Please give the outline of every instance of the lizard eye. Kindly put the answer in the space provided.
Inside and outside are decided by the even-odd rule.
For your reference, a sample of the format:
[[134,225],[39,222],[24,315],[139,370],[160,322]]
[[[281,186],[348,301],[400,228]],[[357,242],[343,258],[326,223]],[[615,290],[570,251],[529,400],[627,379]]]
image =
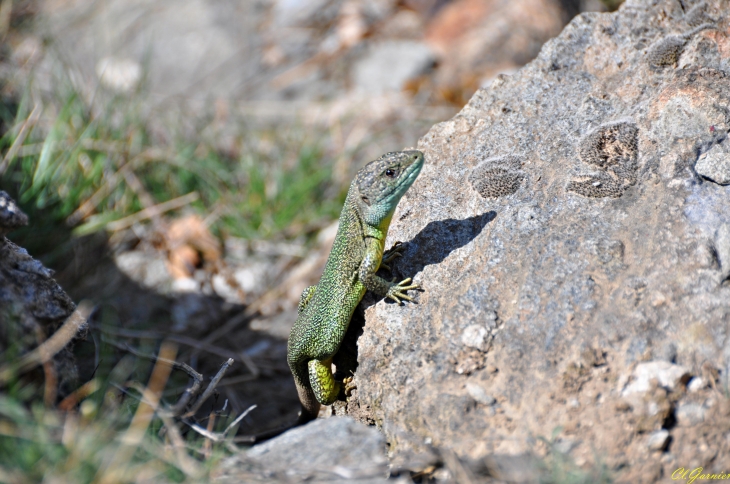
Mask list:
[[368,197],[367,196],[363,196],[362,199],[365,203],[369,205],[370,203],[370,201]]
[[396,175],[396,171],[392,169],[388,169],[385,171],[385,175],[389,177],[394,178]]

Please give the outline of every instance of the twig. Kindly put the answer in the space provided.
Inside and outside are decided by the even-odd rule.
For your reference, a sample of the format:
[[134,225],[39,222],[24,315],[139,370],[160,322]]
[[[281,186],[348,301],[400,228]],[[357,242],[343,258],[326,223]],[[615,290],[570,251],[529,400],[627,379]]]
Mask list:
[[260,371],[257,364],[247,355],[243,352],[237,353],[233,351],[182,335],[168,334],[152,331],[144,331],[105,327],[99,326],[101,332],[124,337],[137,338],[160,339],[164,339],[184,345],[190,346],[196,349],[227,358],[240,359],[251,373],[251,375],[247,375],[245,381],[253,380],[260,376]]
[[235,361],[230,357],[221,367],[217,374],[215,375],[206,389],[187,413],[183,415],[183,418],[188,418],[194,415],[206,400],[211,396],[217,385],[224,375],[227,370]]
[[135,330],[97,326],[102,333],[131,338],[150,339],[165,339],[188,346],[199,348],[204,351],[224,357],[229,358],[237,358],[238,356],[235,352],[216,346],[208,344],[184,335],[168,334],[153,331]]
[[47,361],[42,364],[45,378],[44,395],[44,405],[49,408],[53,406],[57,398],[58,380],[55,366],[51,361]]
[[124,174],[124,178],[127,184],[135,193],[144,207],[147,208],[154,206],[155,203],[153,198],[147,191],[142,183],[136,175],[133,170],[127,170]]
[[55,354],[62,350],[77,334],[81,327],[85,325],[93,307],[91,303],[87,301],[82,301],[78,306],[74,312],[54,334],[34,350],[21,357],[16,364],[7,364],[0,368],[0,385],[7,383],[15,374],[24,373],[37,366],[45,363],[51,360]]
[[231,424],[229,424],[223,432],[215,433],[203,428],[196,424],[192,423],[186,422],[190,427],[192,429],[207,438],[215,442],[220,442],[226,439],[228,434],[232,428],[236,425],[252,411],[258,406],[256,405],[252,405],[238,416]]
[[125,343],[120,343],[103,338],[104,341],[116,347],[139,357],[149,359],[156,362],[161,361],[170,365],[173,369],[177,369],[183,371],[196,381],[203,381],[203,375],[198,372],[189,365],[184,363],[180,363],[174,360],[169,360],[159,356],[144,353],[136,349]]
[[236,425],[252,411],[256,408],[257,408],[257,405],[252,405],[238,417],[225,429],[224,434],[226,434]]
[[185,195],[144,209],[131,215],[107,224],[106,228],[111,231],[116,231],[125,229],[137,223],[147,219],[152,218],[166,212],[180,208],[193,202],[201,198],[197,192],[192,192]]
[[187,387],[178,401],[170,410],[171,417],[177,417],[184,411],[191,399],[200,393],[204,376],[185,363],[180,363],[176,361],[167,361],[158,356],[146,354],[136,349],[125,343],[121,343],[103,338],[109,344],[139,357],[149,359],[155,361],[163,361],[168,364],[173,368],[184,372],[190,376],[193,380],[193,384],[189,387]]
[[[169,415],[172,417],[179,417],[192,399],[199,394],[204,377],[187,364],[178,362],[173,360],[167,360],[158,356],[146,354],[135,349],[125,343],[120,343],[105,339],[104,340],[116,347],[129,352],[140,357],[150,359],[157,362],[162,361],[170,365],[172,368],[184,371],[194,380],[193,385],[187,388],[176,404],[169,409]],[[201,396],[197,399],[191,408],[181,417],[188,418],[194,415],[202,405],[212,394],[228,369],[234,362],[234,358],[230,358],[220,366],[221,367]]]

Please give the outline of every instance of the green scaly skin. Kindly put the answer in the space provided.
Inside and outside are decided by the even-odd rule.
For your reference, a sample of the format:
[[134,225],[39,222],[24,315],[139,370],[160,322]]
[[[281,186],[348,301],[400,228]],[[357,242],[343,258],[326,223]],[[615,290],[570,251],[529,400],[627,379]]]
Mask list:
[[[302,406],[300,424],[317,417],[321,405],[330,405],[336,400],[342,388],[342,382],[335,381],[331,369],[332,359],[338,351],[354,311],[367,290],[400,303],[400,299],[411,300],[406,291],[421,288],[409,278],[397,283],[387,281],[375,274],[383,262],[384,243],[393,214],[400,199],[416,179],[424,163],[423,152],[414,150],[389,153],[370,163],[358,172],[350,187],[339,221],[339,228],[322,276],[318,284],[305,289],[300,300],[298,317],[292,329],[288,343],[288,363],[292,371]],[[397,246],[385,256],[385,262],[389,262],[400,254]]]

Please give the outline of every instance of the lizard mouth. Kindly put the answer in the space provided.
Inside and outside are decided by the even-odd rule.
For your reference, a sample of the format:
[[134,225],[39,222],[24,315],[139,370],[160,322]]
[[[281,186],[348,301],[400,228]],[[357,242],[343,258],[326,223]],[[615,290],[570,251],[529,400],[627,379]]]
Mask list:
[[401,195],[413,184],[420,173],[424,163],[424,159],[422,155],[414,161],[411,165],[405,168],[405,172],[400,182],[397,186],[395,192]]
[[410,165],[405,168],[398,181],[388,193],[384,193],[381,200],[386,201],[390,201],[399,200],[415,181],[419,174],[423,165],[423,157],[415,161]]

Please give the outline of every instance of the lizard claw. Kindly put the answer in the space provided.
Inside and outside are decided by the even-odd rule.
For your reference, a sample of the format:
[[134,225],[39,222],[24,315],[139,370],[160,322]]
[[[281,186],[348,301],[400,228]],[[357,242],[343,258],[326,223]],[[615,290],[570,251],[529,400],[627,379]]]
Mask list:
[[352,375],[347,377],[342,380],[345,396],[349,398],[352,394],[352,390],[356,389],[357,385],[354,383]]
[[406,293],[406,291],[414,289],[421,289],[421,286],[418,284],[410,284],[412,280],[411,278],[407,278],[394,285],[389,288],[386,298],[392,299],[399,304],[401,303],[401,299],[411,301],[413,301],[412,297],[408,296]]
[[402,253],[404,249],[402,242],[398,241],[388,250],[384,253],[382,258],[380,267],[386,269],[390,271],[391,270],[389,265],[395,258],[402,257]]

